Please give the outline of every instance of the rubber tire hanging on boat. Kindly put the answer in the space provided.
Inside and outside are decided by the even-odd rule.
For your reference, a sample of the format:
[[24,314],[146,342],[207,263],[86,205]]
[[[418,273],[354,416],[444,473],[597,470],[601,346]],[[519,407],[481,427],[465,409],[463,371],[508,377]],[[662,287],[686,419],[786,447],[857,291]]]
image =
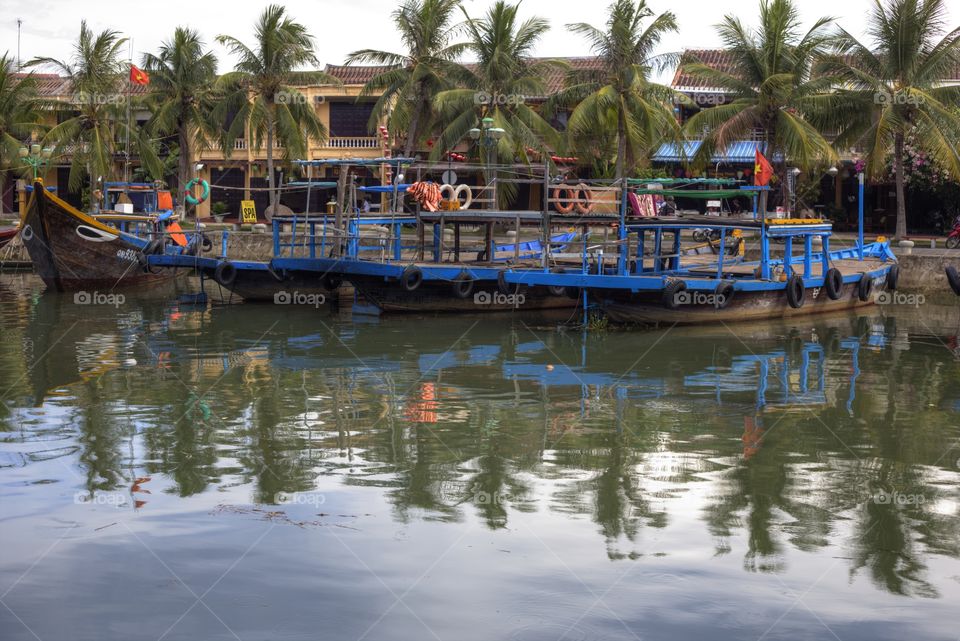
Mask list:
[[237,270],[234,264],[228,261],[222,261],[217,266],[214,272],[214,278],[216,282],[223,286],[227,287],[235,281],[237,274]]
[[[548,293],[552,296],[559,297],[567,295],[566,287],[557,285],[548,285],[547,287]],[[551,273],[558,274],[564,273],[563,269],[559,267],[556,267],[551,270]]]
[[144,248],[142,252],[146,255],[150,255],[159,254],[163,253],[165,245],[165,240],[162,238],[152,239]]
[[452,282],[453,294],[460,299],[467,299],[472,295],[475,286],[475,282],[466,270],[462,270]]
[[677,295],[687,290],[687,287],[684,281],[680,280],[675,280],[667,284],[663,291],[662,300],[664,306],[671,310],[675,310],[679,307],[680,303],[677,299]]
[[410,292],[414,291],[420,286],[423,281],[423,273],[421,269],[415,265],[408,265],[403,271],[400,277],[401,284],[404,290]]
[[956,295],[960,296],[960,273],[952,266],[946,266],[945,271],[949,285]]
[[206,236],[202,234],[200,244],[201,248],[204,253],[210,252],[213,248],[213,242]]
[[716,309],[726,309],[731,303],[735,293],[735,288],[733,283],[729,281],[721,281],[715,289],[714,294],[715,298],[714,305]]
[[519,292],[520,284],[518,283],[508,283],[505,278],[506,270],[501,270],[498,274],[497,281],[498,289],[500,293],[506,296],[511,296],[515,295]]
[[788,303],[792,309],[798,309],[802,307],[805,301],[805,289],[803,279],[799,274],[792,274],[786,284],[786,295]]
[[873,279],[866,273],[864,273],[859,281],[857,289],[857,294],[860,301],[867,302],[870,298],[873,288]]
[[896,291],[898,286],[899,276],[900,272],[899,265],[893,264],[887,274],[886,286],[889,291]]
[[832,300],[837,300],[842,296],[843,284],[843,277],[841,272],[835,268],[830,268],[825,275],[824,285],[828,298]]

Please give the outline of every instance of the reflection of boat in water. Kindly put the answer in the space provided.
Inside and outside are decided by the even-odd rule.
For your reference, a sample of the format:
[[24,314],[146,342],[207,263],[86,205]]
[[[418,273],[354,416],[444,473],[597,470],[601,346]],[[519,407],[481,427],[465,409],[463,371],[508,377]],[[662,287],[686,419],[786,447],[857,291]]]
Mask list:
[[[180,227],[166,228],[173,221],[169,213],[156,215],[108,214],[95,217],[84,214],[45,189],[39,179],[34,185],[21,226],[21,238],[33,262],[35,270],[49,288],[59,291],[94,289],[112,290],[117,287],[146,286],[170,281],[176,274],[176,270],[147,268],[146,255],[156,253],[184,254],[187,238],[182,234],[175,233]],[[169,248],[166,243],[167,234],[176,242]]]

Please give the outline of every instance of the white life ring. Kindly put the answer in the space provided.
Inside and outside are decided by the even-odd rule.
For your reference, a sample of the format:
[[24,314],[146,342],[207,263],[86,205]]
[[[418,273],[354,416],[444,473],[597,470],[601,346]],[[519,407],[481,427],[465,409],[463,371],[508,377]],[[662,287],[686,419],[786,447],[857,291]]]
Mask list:
[[443,184],[440,188],[440,194],[442,199],[447,201],[451,201],[455,199],[456,195],[456,189],[453,185],[449,184]]
[[472,190],[468,184],[461,184],[456,187],[453,198],[455,200],[459,203],[461,194],[465,192],[466,196],[465,200],[459,206],[459,210],[468,210],[473,201],[473,197]]

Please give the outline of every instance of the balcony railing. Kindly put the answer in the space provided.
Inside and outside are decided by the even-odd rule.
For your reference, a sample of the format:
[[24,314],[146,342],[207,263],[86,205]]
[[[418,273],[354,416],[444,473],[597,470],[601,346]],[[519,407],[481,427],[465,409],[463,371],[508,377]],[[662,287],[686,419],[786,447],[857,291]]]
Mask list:
[[330,137],[322,147],[329,149],[375,149],[380,147],[380,140],[376,137]]

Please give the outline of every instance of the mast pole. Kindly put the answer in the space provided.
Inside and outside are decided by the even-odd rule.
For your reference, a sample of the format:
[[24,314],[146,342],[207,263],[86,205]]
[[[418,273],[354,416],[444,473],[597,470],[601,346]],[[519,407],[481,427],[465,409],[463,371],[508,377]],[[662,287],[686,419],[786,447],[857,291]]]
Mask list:
[[132,67],[132,38],[129,42],[129,60],[127,78],[127,87],[126,116],[127,122],[125,140],[124,165],[124,183],[129,182],[130,164],[130,139],[131,117],[131,105],[132,83],[130,76],[130,70]]

